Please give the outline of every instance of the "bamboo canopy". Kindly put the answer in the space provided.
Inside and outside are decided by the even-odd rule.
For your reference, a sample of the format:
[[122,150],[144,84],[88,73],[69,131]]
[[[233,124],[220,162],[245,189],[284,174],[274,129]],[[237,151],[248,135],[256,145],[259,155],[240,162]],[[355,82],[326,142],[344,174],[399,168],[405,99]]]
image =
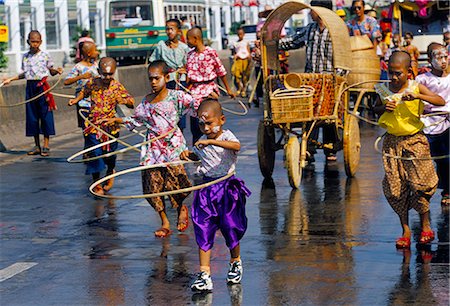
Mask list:
[[335,12],[323,7],[310,6],[298,1],[288,1],[275,9],[271,12],[264,24],[261,31],[261,35],[263,51],[262,53],[264,70],[264,76],[266,79],[269,69],[279,71],[278,50],[278,42],[281,37],[281,31],[286,21],[294,14],[303,9],[311,9],[321,18],[328,30],[332,41],[333,55],[333,64],[334,68],[341,68],[349,71],[352,66],[352,59],[350,45],[350,40],[347,27],[345,23]]

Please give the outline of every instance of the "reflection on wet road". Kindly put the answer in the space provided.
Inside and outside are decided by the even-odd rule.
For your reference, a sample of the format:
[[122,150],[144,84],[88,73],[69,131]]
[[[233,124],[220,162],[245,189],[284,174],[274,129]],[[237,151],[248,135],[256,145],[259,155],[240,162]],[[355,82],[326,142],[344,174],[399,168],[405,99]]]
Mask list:
[[[154,238],[153,231],[159,226],[156,214],[144,200],[108,201],[94,198],[87,193],[90,178],[84,175],[84,164],[66,164],[63,159],[82,147],[82,140],[78,132],[55,141],[50,159],[2,153],[0,230],[1,234],[0,279],[3,273],[12,273],[11,277],[0,282],[1,305],[295,305],[449,305],[449,214],[441,209],[438,195],[433,196],[431,207],[432,226],[438,237],[430,248],[417,250],[414,242],[411,251],[397,252],[393,243],[400,234],[399,222],[384,198],[381,188],[383,173],[381,158],[373,149],[372,144],[381,131],[369,126],[362,126],[361,138],[363,142],[360,168],[355,178],[349,180],[344,174],[341,151],[337,162],[326,165],[321,150],[316,156],[316,163],[304,171],[301,188],[293,191],[289,185],[281,151],[277,152],[273,180],[263,180],[259,170],[256,152],[256,127],[262,111],[253,108],[245,119],[228,115],[227,125],[240,139],[243,147],[237,170],[253,193],[247,204],[248,229],[241,246],[244,269],[242,285],[227,286],[225,282],[229,253],[219,232],[212,254],[213,294],[192,295],[188,286],[198,268],[197,251],[192,226],[184,233],[175,233],[165,239]],[[141,194],[140,175],[130,174],[117,179],[113,192],[117,194]],[[137,155],[129,153],[119,157],[118,170],[133,167],[137,162]],[[415,242],[420,232],[419,221],[416,213],[410,213]],[[5,269],[17,263],[37,263],[24,270]],[[176,212],[168,210],[170,221],[176,225]]]

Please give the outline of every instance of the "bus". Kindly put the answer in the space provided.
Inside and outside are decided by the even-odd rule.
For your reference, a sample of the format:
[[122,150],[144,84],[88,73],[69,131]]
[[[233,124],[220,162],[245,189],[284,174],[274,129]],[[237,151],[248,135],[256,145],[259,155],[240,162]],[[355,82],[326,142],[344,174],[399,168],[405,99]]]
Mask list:
[[411,32],[414,37],[413,43],[419,50],[421,54],[420,60],[422,63],[427,59],[426,52],[427,46],[432,42],[443,43],[443,34],[445,30],[449,30],[450,5],[450,1],[429,1],[419,14],[420,7],[413,1],[395,1],[391,6],[398,6],[399,11],[392,19],[393,33],[400,33],[404,38],[405,32]]
[[198,25],[205,26],[205,4],[196,2],[184,3],[165,1],[145,0],[108,0],[106,3],[106,25],[105,29],[106,49],[106,55],[115,58],[120,64],[131,63],[144,63],[150,55],[153,49],[160,40],[166,40],[167,36],[165,32],[165,20],[173,18],[180,18],[185,15]]

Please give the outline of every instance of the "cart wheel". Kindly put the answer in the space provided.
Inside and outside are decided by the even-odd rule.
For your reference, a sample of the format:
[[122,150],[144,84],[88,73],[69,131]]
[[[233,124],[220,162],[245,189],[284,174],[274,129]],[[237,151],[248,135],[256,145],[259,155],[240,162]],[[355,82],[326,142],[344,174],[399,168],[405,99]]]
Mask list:
[[358,119],[351,115],[347,115],[345,119],[344,126],[344,131],[343,146],[344,154],[345,172],[348,177],[353,177],[356,173],[359,164],[360,158],[360,150],[361,146],[360,139],[360,135]]
[[298,189],[300,184],[302,173],[302,169],[300,166],[300,145],[297,137],[290,137],[285,147],[286,165],[288,176],[289,182],[292,188]]
[[257,141],[258,157],[260,169],[262,174],[264,178],[271,178],[273,173],[275,158],[275,132],[273,126],[266,126],[263,121],[260,121],[258,128]]

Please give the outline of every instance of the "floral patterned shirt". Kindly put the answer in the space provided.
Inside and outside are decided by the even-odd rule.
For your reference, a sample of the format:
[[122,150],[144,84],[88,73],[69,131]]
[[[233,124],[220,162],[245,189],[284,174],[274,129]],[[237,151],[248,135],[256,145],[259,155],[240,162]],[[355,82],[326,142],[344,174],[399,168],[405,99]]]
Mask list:
[[364,19],[361,23],[356,19],[357,17],[354,18],[348,21],[347,24],[348,29],[351,36],[355,36],[368,35],[368,36],[373,42],[376,38],[381,36],[381,33],[380,28],[376,19],[372,17],[366,15],[365,14]]
[[[98,66],[97,62],[93,63],[93,65],[87,66],[82,62],[78,62],[72,69],[68,74],[66,77],[66,80],[72,78],[82,75],[88,72],[90,72],[93,78],[94,77],[98,77],[99,75],[98,70]],[[75,95],[77,95],[81,91],[88,81],[88,79],[80,79],[74,84],[76,84]],[[81,107],[89,107],[91,106],[90,99],[88,98],[84,98],[77,103]]]
[[129,130],[142,126],[147,127],[146,141],[170,131],[175,128],[175,131],[162,138],[142,146],[140,164],[145,165],[157,164],[179,160],[180,153],[187,149],[185,138],[176,124],[185,113],[190,113],[191,116],[196,116],[196,111],[199,105],[199,100],[195,99],[190,95],[182,91],[174,90],[168,90],[168,94],[164,101],[153,103],[144,98],[141,103],[137,106],[133,115],[122,120]]
[[43,51],[40,51],[34,54],[29,52],[24,54],[22,61],[22,70],[25,76],[25,80],[41,80],[45,77],[47,77],[50,75],[49,68],[51,68],[55,65],[53,61],[49,54]]
[[207,46],[203,52],[199,53],[194,50],[188,52],[186,68],[188,78],[193,85],[190,90],[192,95],[196,98],[200,100],[205,97],[207,97],[210,93],[215,92],[219,93],[218,87],[213,81],[218,77],[226,76],[226,70],[221,61],[216,51],[213,49]]
[[[108,118],[114,118],[116,115],[116,106],[119,104],[128,104],[131,100],[134,104],[134,100],[121,83],[113,79],[107,87],[102,86],[102,80],[99,78],[92,78],[94,79],[89,79],[82,91],[84,93],[84,97],[90,97],[92,105],[91,106],[89,116],[89,120],[95,124],[98,120]],[[108,140],[107,136],[97,130],[86,122],[84,132],[85,135],[92,134],[97,134],[97,139]],[[116,134],[120,131],[120,127],[118,124],[112,125],[101,124],[99,127],[112,135]]]

